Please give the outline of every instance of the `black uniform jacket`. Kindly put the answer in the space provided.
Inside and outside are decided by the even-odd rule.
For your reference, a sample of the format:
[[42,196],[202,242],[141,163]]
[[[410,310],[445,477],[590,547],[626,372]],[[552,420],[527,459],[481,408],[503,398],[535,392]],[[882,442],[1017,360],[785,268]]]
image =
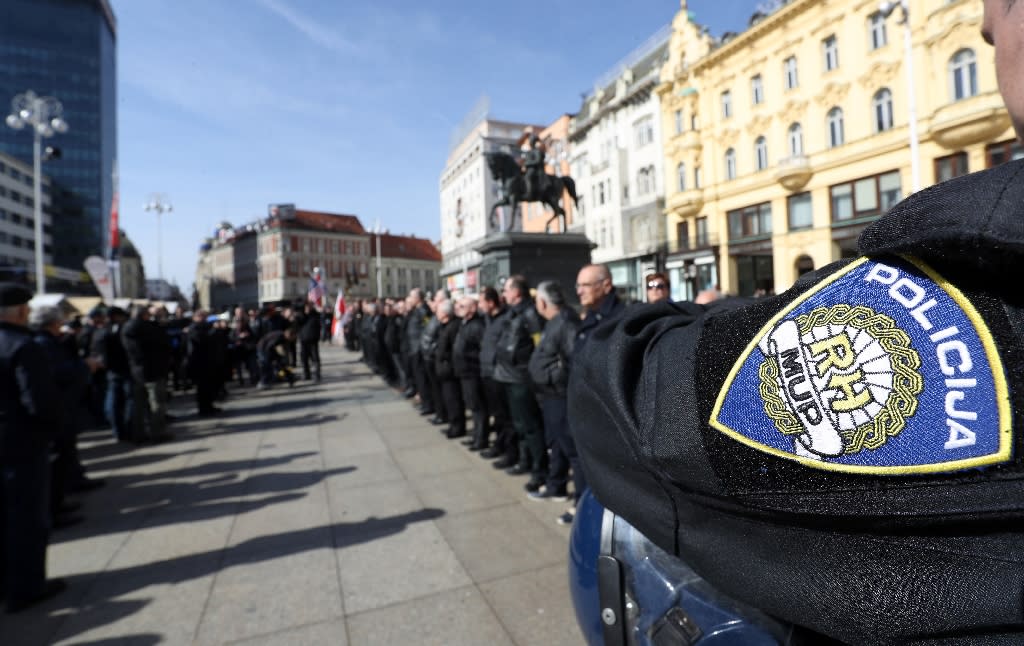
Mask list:
[[435,371],[439,379],[449,380],[457,377],[454,364],[454,349],[461,322],[458,318],[452,317],[447,322],[442,324],[438,321],[438,333],[436,338],[435,363]]
[[128,358],[132,375],[138,382],[152,382],[166,378],[168,374],[171,349],[168,336],[158,324],[152,321],[135,318],[126,322],[120,332],[124,350]]
[[[942,183],[910,197],[862,232],[859,260],[842,261],[805,275],[787,292],[744,307],[667,303],[629,308],[617,325],[597,328],[570,376],[570,418],[588,479],[598,499],[727,594],[781,618],[853,644],[989,640],[984,643],[1024,643],[1024,293],[1019,282],[1024,261],[1024,160]],[[877,467],[938,454],[976,453],[985,438],[1001,451],[996,458],[911,471],[835,470],[836,464],[873,460]],[[867,353],[886,355],[875,378],[892,390],[882,409],[857,408],[874,396],[864,384]],[[780,448],[770,451],[746,434],[759,429]],[[812,436],[808,427],[843,442],[837,447]],[[753,420],[770,418],[776,426],[754,427]],[[822,409],[843,423],[822,422]],[[807,374],[826,376],[811,386]]]
[[501,309],[498,313],[492,316],[486,316],[486,323],[479,356],[481,377],[486,378],[493,378],[496,365],[498,343],[508,321],[507,309]]
[[45,452],[60,422],[60,403],[50,360],[45,349],[33,341],[32,333],[25,327],[0,322],[0,464],[12,464]]
[[546,324],[539,343],[528,363],[530,376],[537,393],[543,397],[565,397],[568,385],[570,360],[575,342],[576,332],[580,323],[577,314],[570,308],[565,307]]
[[471,318],[461,320],[454,344],[453,351],[454,372],[456,377],[467,379],[480,377],[480,365],[481,347],[485,330],[484,322],[479,315],[475,315]]
[[497,356],[494,379],[503,383],[529,384],[528,364],[543,327],[543,323],[531,299],[525,299],[516,305],[508,308],[508,320],[499,339],[497,347]]
[[430,310],[423,303],[406,314],[405,320],[406,352],[412,354],[419,353],[424,328],[427,323],[432,317]]

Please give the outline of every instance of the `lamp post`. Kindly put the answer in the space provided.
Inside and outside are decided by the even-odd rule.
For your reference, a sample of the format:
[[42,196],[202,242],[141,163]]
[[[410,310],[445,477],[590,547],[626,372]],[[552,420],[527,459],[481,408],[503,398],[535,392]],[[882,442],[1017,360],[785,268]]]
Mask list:
[[173,212],[173,207],[166,196],[160,193],[151,194],[147,202],[144,206],[145,212],[155,212],[157,216],[158,252],[158,278],[163,281],[162,264],[162,240],[161,217],[164,212]]
[[377,285],[377,298],[380,299],[383,297],[382,272],[381,265],[381,238],[383,231],[383,229],[378,218],[373,231],[376,235],[376,263]]
[[912,33],[910,22],[909,0],[885,0],[879,4],[879,13],[887,19],[898,7],[901,11],[901,19],[899,24],[903,25],[904,37],[904,54],[906,62],[908,101],[908,124],[911,154],[912,188],[913,192],[918,192],[921,188],[921,179],[918,149],[919,145],[914,84]]
[[30,90],[14,97],[11,103],[12,111],[6,118],[6,124],[13,129],[20,130],[26,125],[32,126],[34,140],[33,145],[33,175],[36,290],[41,294],[45,293],[45,280],[43,246],[43,218],[41,204],[41,140],[52,136],[56,133],[66,133],[69,125],[62,119],[63,107],[57,99],[48,96],[40,97]]

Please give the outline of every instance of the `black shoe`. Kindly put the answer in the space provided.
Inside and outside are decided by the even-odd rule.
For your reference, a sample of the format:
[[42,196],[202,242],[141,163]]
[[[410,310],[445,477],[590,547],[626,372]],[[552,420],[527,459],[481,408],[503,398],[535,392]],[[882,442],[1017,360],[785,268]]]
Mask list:
[[492,463],[492,466],[496,469],[506,469],[515,465],[514,461],[507,458],[502,458]]
[[486,459],[493,459],[498,458],[502,456],[502,452],[497,451],[493,448],[487,448],[482,450],[479,457]]
[[421,415],[425,416],[434,415],[435,413],[434,409],[432,408],[424,408],[419,411]]
[[446,420],[439,416],[434,416],[429,422],[435,425],[441,425],[449,423]]
[[52,579],[45,582],[43,591],[37,595],[28,599],[20,600],[8,599],[7,604],[7,613],[16,613],[44,602],[57,596],[67,588],[67,583],[62,579]]
[[544,486],[537,490],[529,492],[528,496],[531,500],[538,501],[552,500],[553,501],[568,501],[568,494],[564,491],[551,490]]
[[466,446],[472,446],[475,444],[475,440],[471,438],[469,439],[464,440],[460,443]]
[[508,475],[521,475],[525,474],[530,473],[530,470],[518,464],[516,464],[504,470]]
[[466,436],[466,431],[464,430],[458,431],[460,430],[450,430],[446,434],[447,439],[455,439]]
[[475,452],[482,451],[484,447],[479,446],[474,444],[470,444],[467,449],[471,452]]
[[525,491],[532,494],[532,493],[539,492],[544,484],[544,480],[531,478],[524,486]]
[[402,394],[404,398],[409,399],[415,396],[416,393],[415,390],[410,389],[406,389]]
[[84,492],[94,490],[99,488],[105,486],[106,482],[101,479],[92,479],[85,477],[83,477],[71,486],[72,491],[77,492]]

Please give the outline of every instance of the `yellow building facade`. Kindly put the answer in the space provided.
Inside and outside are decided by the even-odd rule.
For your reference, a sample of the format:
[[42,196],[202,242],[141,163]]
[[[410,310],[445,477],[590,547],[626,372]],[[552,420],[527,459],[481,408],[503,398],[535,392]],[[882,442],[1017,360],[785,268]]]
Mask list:
[[790,0],[767,15],[755,14],[747,31],[714,40],[695,22],[682,0],[657,91],[661,98],[666,165],[666,211],[669,246],[666,261],[676,299],[686,299],[710,287],[742,296],[786,290],[801,274],[855,253],[859,232],[914,190],[911,113],[916,114],[918,184],[922,187],[1023,156],[997,89],[992,50],[981,38],[982,4],[979,0],[910,0],[908,7],[912,56],[907,60],[902,9],[883,16],[876,0]]

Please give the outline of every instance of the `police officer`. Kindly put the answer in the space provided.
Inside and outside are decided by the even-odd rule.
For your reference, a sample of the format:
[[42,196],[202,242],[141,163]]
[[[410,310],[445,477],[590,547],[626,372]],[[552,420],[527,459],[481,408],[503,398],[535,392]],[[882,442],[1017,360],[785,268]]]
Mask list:
[[66,586],[63,580],[46,580],[46,552],[50,528],[49,498],[50,476],[48,448],[60,422],[58,394],[50,364],[44,349],[34,342],[27,326],[32,292],[22,285],[0,282],[0,496],[0,547],[0,580],[6,593],[7,611],[17,612],[50,598],[61,592]]
[[[1016,276],[1024,260],[1024,159],[934,185],[907,198],[865,229],[859,240],[860,257],[838,261],[801,277],[788,291],[739,308],[726,301],[651,305],[628,312],[617,326],[597,329],[570,378],[570,411],[590,485],[601,502],[725,594],[753,608],[847,644],[1022,643],[1024,634],[1022,583],[1024,454],[1020,451],[1024,417],[1024,306]],[[1024,135],[1024,1],[984,0],[983,35],[995,48],[996,77],[1018,138]],[[885,365],[884,390],[873,386],[879,364]]]
[[463,399],[467,408],[472,412],[474,425],[472,438],[463,442],[472,451],[479,451],[487,448],[489,437],[489,415],[481,373],[480,356],[485,327],[483,320],[477,313],[477,302],[473,297],[465,296],[458,301],[456,313],[461,319],[453,350],[453,360],[456,377],[460,380]]
[[502,385],[513,425],[519,442],[519,462],[505,471],[513,475],[529,473],[531,477],[526,487],[530,488],[542,485],[546,476],[547,458],[541,416],[529,379],[528,364],[542,329],[542,324],[530,295],[528,282],[522,275],[513,275],[506,280],[503,289],[504,298],[509,307],[508,320],[497,346],[497,357],[494,379]]
[[443,432],[450,439],[466,436],[465,406],[462,395],[460,378],[456,373],[454,352],[456,339],[460,328],[460,320],[455,314],[455,307],[451,300],[443,300],[436,304],[435,314],[439,325],[435,353],[435,371],[449,425]]
[[[437,425],[443,425],[448,423],[448,414],[441,390],[441,385],[436,372],[436,354],[441,325],[436,310],[439,303],[448,299],[447,290],[440,290],[435,293],[430,305],[433,316],[425,323],[419,343],[420,353],[423,359],[424,374],[426,382],[425,386],[430,392],[430,398],[434,405],[435,413],[430,422]],[[425,415],[425,411],[420,412]]]
[[434,401],[428,385],[422,355],[420,351],[420,342],[425,326],[431,317],[430,311],[424,302],[423,290],[419,288],[413,288],[409,293],[406,300],[407,315],[405,321],[405,357],[407,372],[410,376],[410,383],[405,394],[408,398],[419,393],[420,401],[420,412],[424,415],[434,415]]
[[481,451],[481,457],[486,459],[499,458],[491,465],[497,469],[506,469],[518,463],[519,449],[508,411],[503,385],[494,380],[497,356],[497,347],[509,319],[508,312],[495,288],[487,285],[480,293],[478,299],[478,307],[485,320],[485,326],[479,357],[481,378],[488,410],[493,419],[492,427],[496,434],[494,444],[490,449]]
[[538,285],[535,300],[537,311],[547,322],[539,343],[529,362],[530,376],[541,403],[546,444],[549,449],[549,466],[545,482],[527,490],[532,500],[566,500],[568,475],[571,466],[573,471],[576,499],[585,487],[575,447],[569,431],[566,396],[572,355],[579,318],[567,303],[560,285],[553,281],[543,281]]
[[585,316],[578,330],[576,351],[582,351],[585,341],[597,326],[605,322],[618,318],[624,310],[624,304],[618,299],[610,272],[604,265],[592,265],[583,266],[577,275],[576,293],[585,312]]
[[[321,364],[319,352],[319,343],[321,332],[321,314],[312,303],[306,302],[304,307],[299,334],[300,350],[304,379],[309,380],[313,377],[318,384],[321,380]],[[311,373],[310,363],[314,365]]]

